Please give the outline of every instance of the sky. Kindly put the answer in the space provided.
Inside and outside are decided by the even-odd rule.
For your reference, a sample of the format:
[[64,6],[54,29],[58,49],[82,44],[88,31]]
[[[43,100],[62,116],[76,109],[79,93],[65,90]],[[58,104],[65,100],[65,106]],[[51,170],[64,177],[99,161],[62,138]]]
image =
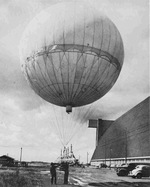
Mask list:
[[108,16],[115,24],[120,32],[123,40],[125,55],[123,67],[119,77],[112,89],[102,98],[92,104],[82,108],[75,109],[71,117],[64,114],[65,109],[56,107],[45,101],[35,94],[26,81],[22,72],[19,53],[19,45],[23,32],[29,23],[39,12],[52,5],[61,2],[66,2],[66,0],[0,0],[0,156],[7,154],[17,160],[20,160],[20,149],[23,149],[22,159],[26,161],[55,161],[63,147],[62,141],[66,138],[65,142],[69,141],[67,147],[72,143],[75,156],[82,162],[87,162],[87,152],[88,154],[89,161],[95,148],[95,137],[96,139],[95,129],[88,129],[88,119],[106,119],[115,120],[130,109],[149,96],[149,19],[149,0],[87,0],[91,5]]

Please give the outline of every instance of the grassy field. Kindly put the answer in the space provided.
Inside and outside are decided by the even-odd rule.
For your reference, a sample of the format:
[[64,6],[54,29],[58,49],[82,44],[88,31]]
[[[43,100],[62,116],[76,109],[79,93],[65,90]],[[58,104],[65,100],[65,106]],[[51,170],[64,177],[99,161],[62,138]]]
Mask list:
[[[49,166],[39,167],[35,167],[31,166],[33,167],[29,167],[11,168],[13,167],[7,168],[0,168],[0,187],[49,187],[51,186],[50,177],[50,171]],[[61,171],[57,171],[57,183],[60,187],[61,186],[65,187],[66,185],[63,184],[64,180],[64,173]],[[67,187],[71,186],[69,185],[67,185]],[[54,184],[53,186],[55,186]]]
[[34,168],[4,168],[0,169],[0,187],[33,187],[31,186],[41,187],[45,186],[44,183],[42,174],[40,172],[43,170],[47,170],[48,172],[48,168],[36,168],[32,167]]

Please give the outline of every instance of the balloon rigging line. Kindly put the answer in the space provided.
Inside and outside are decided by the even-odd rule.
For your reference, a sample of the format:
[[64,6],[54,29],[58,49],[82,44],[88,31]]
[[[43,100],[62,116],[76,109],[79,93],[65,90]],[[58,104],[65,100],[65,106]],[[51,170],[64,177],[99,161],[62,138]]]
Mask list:
[[[77,120],[79,119],[77,119],[75,120],[74,120],[73,124],[72,127],[73,125],[72,132],[74,132],[70,136],[70,140],[71,138],[71,136],[74,136],[73,135],[75,133],[74,131],[78,130],[77,125],[77,123],[79,127],[81,124],[82,123],[75,121]],[[78,110],[76,108],[76,111],[79,111],[75,113],[77,113],[77,118],[78,116],[79,114],[83,113],[83,110],[81,106]],[[78,118],[80,119],[80,117]],[[80,121],[81,121],[82,120],[80,120]]]
[[[63,142],[65,146],[65,138],[63,130],[64,132],[64,126],[65,124],[63,120],[60,120],[58,121],[60,129],[63,139]],[[55,115],[59,116],[60,113],[60,118],[64,119],[63,118],[63,112],[61,108],[59,108],[58,111],[59,113]]]
[[62,135],[58,126],[59,126],[59,125],[56,113],[54,106],[52,104],[54,111],[55,115],[54,115],[56,119],[56,123],[55,124],[57,125],[59,134],[60,134],[61,139],[60,140],[63,146],[64,146],[64,144],[62,140]]
[[[60,135],[61,133],[61,138],[64,144],[64,139],[62,129],[62,123],[60,124],[61,119],[60,121],[59,117],[61,117],[60,114],[59,110],[60,112],[60,108],[58,108],[55,106],[54,106],[56,113],[55,111],[55,115],[57,120],[57,125],[59,129]],[[59,114],[59,115],[58,116],[58,114]]]
[[[102,73],[98,81],[99,81],[104,74],[107,69],[108,65],[106,66],[105,67],[105,68]],[[87,91],[84,95],[85,98],[86,96],[88,101],[92,96],[87,97],[87,95],[90,93],[87,93],[91,90]],[[82,96],[81,94],[80,99],[83,98],[83,94]],[[98,83],[96,82],[94,86]],[[99,85],[99,87],[100,87],[100,86]]]
[[[77,93],[79,89],[82,78],[83,74],[84,71],[82,71],[78,85],[76,90],[72,98],[73,101],[76,96],[77,98]],[[82,52],[82,60],[84,61],[83,68],[84,69],[86,61],[85,62],[83,56],[84,56]],[[87,54],[85,55],[86,57],[87,59]]]
[[[65,90],[63,77],[62,66],[62,62],[65,55],[65,54],[64,52],[61,58],[61,53],[59,51],[59,61],[60,65],[59,66],[61,77],[63,89],[63,93],[65,93]],[[64,100],[66,100],[65,96],[64,95]]]
[[[48,75],[50,82],[53,83],[51,80],[50,76],[49,77],[48,69],[46,63],[45,64],[46,66],[45,66],[46,68],[45,68],[47,72],[47,75]],[[56,92],[57,93],[57,90],[53,84],[54,88],[55,88]],[[61,99],[63,99],[63,95],[62,96],[60,96]],[[51,62],[50,58],[48,58],[50,61]],[[45,59],[44,62],[45,62]],[[52,63],[51,63],[52,64]]]
[[[83,55],[83,53],[77,53],[77,58],[75,68],[75,73],[74,77],[73,84],[71,92],[70,96],[71,94],[71,101],[73,97],[74,97],[75,93],[73,94],[74,87],[75,85],[75,81],[77,74],[77,67],[80,60]],[[78,86],[75,91],[76,92],[78,88]]]
[[[92,106],[93,106],[93,102],[89,107],[87,111],[84,115],[81,121],[80,120],[80,124],[81,124],[82,124],[84,120],[85,120],[85,118],[88,114],[89,113]],[[79,126],[79,129],[77,129],[73,134],[68,141],[68,144],[72,139],[75,135],[76,135],[77,131],[78,130],[78,131],[81,130],[82,126],[82,125]],[[94,111],[93,110],[93,112],[94,112]]]
[[[50,56],[50,60],[52,64],[54,74],[56,82],[58,82],[55,70],[54,69],[54,64],[52,56],[52,53]],[[59,84],[58,85],[59,90],[61,93],[61,90]],[[64,83],[62,79],[63,84],[64,86]],[[65,97],[64,97],[65,99],[67,98]],[[64,94],[64,96],[65,96],[65,95]]]
[[[72,113],[73,115],[69,115],[69,124],[67,125],[71,126],[71,131],[72,133],[72,129],[74,126],[73,125],[74,121],[73,123],[73,118],[74,113]],[[70,132],[68,138],[72,135],[71,134]]]
[[65,139],[64,134],[64,126],[65,122],[64,121],[63,112],[61,112],[62,121],[63,129],[63,139]]
[[[89,72],[88,77],[86,80],[84,84],[85,86],[88,81],[88,78],[89,78],[92,71],[91,70],[93,69],[91,68]],[[80,92],[75,96],[78,97],[78,100],[81,94],[81,92]],[[87,55],[85,59],[83,57],[84,65],[85,66]],[[80,81],[81,82],[81,81],[83,77],[84,71],[85,70],[84,68]],[[93,62],[91,66],[92,67],[93,67],[94,63],[94,59]],[[95,60],[95,55],[94,58]],[[90,85],[90,84],[89,83],[89,85]],[[83,87],[84,87],[84,86],[83,85]],[[80,84],[80,83],[79,83],[79,84]]]
[[74,133],[74,131],[77,127],[76,126],[77,122],[74,120],[73,122],[73,118],[72,116],[72,121],[71,126],[72,124],[71,129],[72,134],[71,132],[70,135],[68,138],[67,144],[70,142],[71,138],[71,137]]
[[[78,93],[77,97],[80,98],[81,93]],[[91,84],[94,81],[94,78],[89,85],[91,85]],[[99,60],[99,58],[95,61],[95,64],[97,60]],[[99,67],[100,67],[101,63],[99,63]],[[95,78],[96,75],[97,75],[98,71],[97,72],[96,75],[94,77]],[[98,70],[100,69],[98,68]],[[86,80],[86,82],[88,81]],[[91,63],[94,64],[94,63]],[[86,83],[83,83],[86,84]],[[87,92],[86,92],[87,95]],[[94,61],[94,60],[93,60]],[[90,70],[91,71],[91,70]],[[91,72],[90,72],[91,73]],[[85,95],[85,94],[84,95]]]
[[[43,80],[42,80],[38,78],[39,76],[36,74],[37,73],[37,71],[35,71],[35,75],[37,80],[39,81],[39,83],[42,83],[42,85],[44,85]],[[40,87],[41,87],[40,84],[38,84],[38,82],[36,81],[36,83]],[[42,75],[43,78],[43,75],[41,71],[41,69],[39,69],[40,70],[40,73]],[[30,73],[32,72],[28,65],[28,69],[30,69]],[[50,90],[48,90],[48,92],[46,91],[47,92],[47,96],[49,93]],[[33,82],[31,81],[32,80],[32,78],[28,80],[30,80],[30,82]],[[32,64],[32,66],[33,68],[36,69],[33,67],[33,63],[29,63]],[[55,86],[54,86],[54,89],[57,91],[55,88]],[[40,68],[39,65],[37,62],[39,68]],[[28,75],[28,79],[30,76],[27,74]],[[32,77],[34,77],[31,73]],[[31,84],[31,86],[35,84]],[[40,93],[37,94],[41,95]],[[42,91],[42,88],[41,88]],[[34,80],[34,78],[33,79]],[[27,71],[26,71],[27,72]],[[50,79],[50,78],[49,78]],[[51,80],[50,80],[51,81]]]

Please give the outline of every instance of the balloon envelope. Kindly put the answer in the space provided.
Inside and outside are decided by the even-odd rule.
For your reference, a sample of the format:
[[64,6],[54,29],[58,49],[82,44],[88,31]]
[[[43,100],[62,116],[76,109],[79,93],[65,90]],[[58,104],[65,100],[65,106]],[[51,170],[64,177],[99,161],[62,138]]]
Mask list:
[[118,77],[122,67],[124,56],[124,51],[122,39],[118,30],[111,20],[104,16],[94,9],[82,3],[76,2],[72,3],[69,2],[65,3],[61,3],[54,5],[37,15],[31,22],[24,33],[21,43],[21,53],[25,75],[33,90],[44,99],[49,102],[59,106],[66,106],[70,112],[72,106],[73,107],[82,106],[93,102],[99,99],[107,93],[112,88]]

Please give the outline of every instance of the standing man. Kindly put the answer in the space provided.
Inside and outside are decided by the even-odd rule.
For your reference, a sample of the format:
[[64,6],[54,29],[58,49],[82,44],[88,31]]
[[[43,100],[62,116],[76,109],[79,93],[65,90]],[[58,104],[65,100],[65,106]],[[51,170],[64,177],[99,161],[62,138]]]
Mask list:
[[64,184],[68,184],[68,180],[69,172],[69,165],[66,161],[66,163],[64,163]]
[[51,183],[52,185],[54,181],[55,185],[57,180],[56,177],[56,167],[54,163],[51,163],[50,169],[51,177]]

